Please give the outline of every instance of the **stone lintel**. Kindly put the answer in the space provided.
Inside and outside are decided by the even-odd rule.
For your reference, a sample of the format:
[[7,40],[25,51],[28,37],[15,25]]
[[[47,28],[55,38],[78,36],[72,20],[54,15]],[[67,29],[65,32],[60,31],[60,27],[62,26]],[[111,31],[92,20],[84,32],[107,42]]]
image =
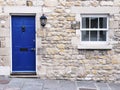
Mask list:
[[87,14],[112,14],[119,13],[119,7],[111,7],[109,6],[105,7],[106,6],[98,7],[77,7],[73,6],[72,8],[71,6],[71,12],[74,13]]

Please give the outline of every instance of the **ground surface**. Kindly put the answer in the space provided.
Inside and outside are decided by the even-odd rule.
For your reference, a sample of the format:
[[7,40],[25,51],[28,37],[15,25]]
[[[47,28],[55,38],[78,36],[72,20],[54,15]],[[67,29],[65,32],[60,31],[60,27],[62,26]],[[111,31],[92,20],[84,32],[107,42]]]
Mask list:
[[60,80],[44,80],[37,78],[0,78],[0,90],[120,90],[120,84],[108,83],[110,84],[101,82],[89,81],[76,81]]

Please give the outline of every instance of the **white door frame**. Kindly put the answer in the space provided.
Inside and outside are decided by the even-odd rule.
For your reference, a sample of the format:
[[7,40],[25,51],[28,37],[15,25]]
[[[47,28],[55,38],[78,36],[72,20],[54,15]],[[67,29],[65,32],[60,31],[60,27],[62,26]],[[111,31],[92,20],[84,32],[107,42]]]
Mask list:
[[[10,69],[11,67],[10,71],[11,69],[10,74],[12,74],[12,23],[11,25],[12,21],[12,15],[18,16],[16,15],[20,16],[24,16],[22,15],[27,16],[35,16],[35,40],[36,38],[35,43],[36,47],[37,48],[37,42],[36,43],[37,39],[37,34],[36,36],[37,28],[37,16],[36,15],[38,14],[34,13],[11,13],[10,16],[10,54],[11,52],[10,59],[11,57],[10,62],[11,62],[10,65]],[[36,63],[36,75],[37,73],[37,49],[36,49],[36,55],[35,53]]]

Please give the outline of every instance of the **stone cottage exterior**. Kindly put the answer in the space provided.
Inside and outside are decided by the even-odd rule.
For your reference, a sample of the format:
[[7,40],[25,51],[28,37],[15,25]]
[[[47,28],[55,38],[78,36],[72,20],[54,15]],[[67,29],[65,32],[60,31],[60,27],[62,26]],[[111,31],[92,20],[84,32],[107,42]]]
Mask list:
[[[0,0],[0,75],[7,75],[11,76],[13,74],[35,74],[41,78],[58,79],[81,80],[92,80],[113,81],[120,82],[120,24],[120,0]],[[42,27],[40,23],[40,18],[44,12],[47,19],[47,23],[45,27]]]

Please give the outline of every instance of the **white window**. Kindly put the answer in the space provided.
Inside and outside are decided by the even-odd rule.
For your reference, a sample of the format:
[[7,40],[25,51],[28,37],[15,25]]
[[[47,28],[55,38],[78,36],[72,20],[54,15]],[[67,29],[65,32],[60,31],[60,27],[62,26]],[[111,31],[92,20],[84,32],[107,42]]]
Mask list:
[[[81,41],[81,44],[83,44],[79,47],[84,48],[86,46],[89,49],[91,48],[91,49],[99,49],[100,48],[100,49],[109,49],[110,47],[103,47],[104,45],[107,45],[108,42],[108,31],[110,31],[108,30],[109,28],[108,26],[109,26],[108,23],[109,20],[108,20],[109,18],[108,18],[108,15],[81,15],[81,25],[80,25],[80,33],[81,33],[80,38],[81,40],[80,41]],[[103,48],[101,48],[101,45],[103,45],[103,46],[102,46]],[[82,46],[83,45],[83,46]],[[97,47],[97,48],[96,47]],[[86,48],[85,49],[86,49]]]
[[107,41],[107,37],[108,27],[108,19],[107,15],[98,15],[100,16],[96,15],[82,15],[81,30],[81,41]]

